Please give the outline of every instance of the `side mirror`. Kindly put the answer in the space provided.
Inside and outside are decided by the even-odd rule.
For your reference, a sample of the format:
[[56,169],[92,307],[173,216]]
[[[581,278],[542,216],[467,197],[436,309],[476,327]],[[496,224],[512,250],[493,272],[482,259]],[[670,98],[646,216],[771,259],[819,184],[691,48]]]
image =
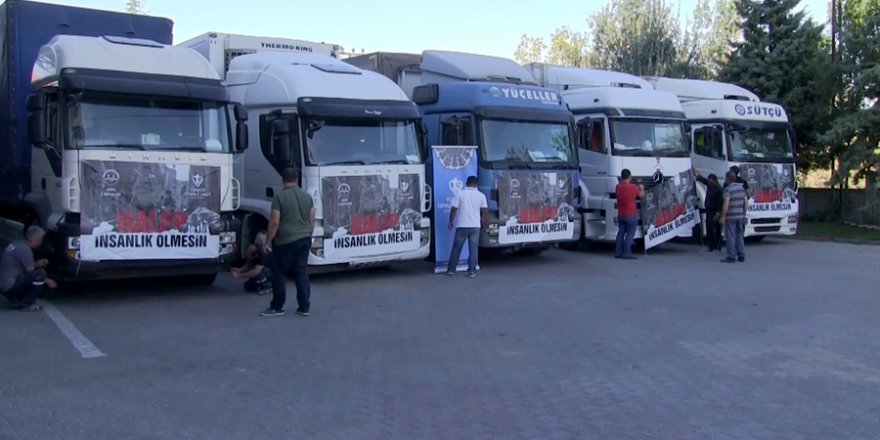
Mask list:
[[576,130],[578,142],[579,146],[584,149],[590,150],[592,146],[591,143],[591,122],[589,118],[585,118],[580,120],[576,124]]
[[244,122],[248,120],[248,115],[246,110],[244,106],[240,104],[234,104],[234,116],[237,122]]
[[239,120],[236,124],[236,141],[235,148],[237,152],[244,152],[248,148],[249,136],[248,126],[246,122]]
[[271,146],[273,155],[277,160],[279,162],[285,166],[289,166],[291,163],[290,125],[288,120],[284,119],[280,119],[272,122],[272,142]]
[[39,94],[34,94],[27,97],[27,105],[28,115],[27,119],[28,131],[28,137],[29,141],[34,147],[43,148],[47,142],[46,138],[45,115],[45,103],[44,96]]

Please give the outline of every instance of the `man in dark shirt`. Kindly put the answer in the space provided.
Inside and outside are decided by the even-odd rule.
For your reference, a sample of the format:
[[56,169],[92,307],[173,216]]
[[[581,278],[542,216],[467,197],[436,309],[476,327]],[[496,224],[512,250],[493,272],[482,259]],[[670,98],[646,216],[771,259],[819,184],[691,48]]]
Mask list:
[[25,239],[12,243],[6,247],[0,259],[0,292],[8,298],[12,307],[25,311],[38,311],[42,309],[36,302],[43,289],[46,282],[46,272],[44,268],[48,265],[48,260],[42,259],[34,262],[33,251],[42,245],[45,234],[44,230],[38,226],[30,226],[25,233]]
[[704,205],[706,210],[706,236],[708,252],[720,251],[721,241],[721,230],[720,217],[723,206],[723,189],[715,174],[711,174],[706,178],[700,175],[698,171],[694,168],[694,174],[697,181],[704,184],[707,188],[706,197]]
[[273,298],[269,308],[259,314],[263,316],[284,316],[284,305],[286,301],[286,276],[292,267],[294,271],[294,283],[297,289],[298,314],[308,317],[310,308],[310,288],[307,270],[307,264],[315,222],[315,210],[312,198],[298,186],[299,172],[296,168],[286,168],[282,174],[283,190],[275,194],[271,207],[271,217],[269,222],[266,247],[272,269],[272,282]]
[[256,245],[251,245],[246,249],[245,256],[246,261],[244,266],[231,268],[230,271],[233,277],[239,279],[247,278],[244,287],[246,292],[254,292],[261,296],[272,292],[271,281],[271,272],[267,264],[267,255]]
[[645,196],[644,188],[641,184],[637,186],[631,183],[631,172],[627,169],[623,169],[621,175],[621,180],[616,187],[615,191],[618,211],[618,231],[616,239],[616,247],[615,258],[624,259],[636,259],[631,253],[631,249],[639,218],[637,206],[637,199]]
[[[747,182],[740,175],[740,169],[737,165],[733,165],[728,169],[736,175],[735,182],[741,184],[748,195],[749,186]],[[725,182],[724,187],[726,188],[729,184]]]

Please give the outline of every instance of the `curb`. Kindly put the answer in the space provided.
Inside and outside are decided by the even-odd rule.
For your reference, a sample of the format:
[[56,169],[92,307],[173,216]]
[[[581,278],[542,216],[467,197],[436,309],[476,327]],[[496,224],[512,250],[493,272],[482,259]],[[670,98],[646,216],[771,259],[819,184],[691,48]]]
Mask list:
[[788,237],[788,239],[805,241],[826,242],[831,242],[848,244],[861,245],[871,245],[876,246],[880,245],[880,240],[866,240],[842,238],[829,237],[813,236],[795,236],[791,237]]

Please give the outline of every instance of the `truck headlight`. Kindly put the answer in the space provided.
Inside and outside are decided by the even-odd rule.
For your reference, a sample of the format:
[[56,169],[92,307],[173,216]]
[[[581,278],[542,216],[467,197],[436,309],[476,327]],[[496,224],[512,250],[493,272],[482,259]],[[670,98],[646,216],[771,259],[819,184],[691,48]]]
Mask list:
[[235,243],[236,241],[236,233],[231,231],[226,231],[228,232],[222,232],[219,234],[220,242],[221,245],[226,244]]
[[794,224],[798,222],[798,215],[792,215],[787,218],[787,222],[790,224]]
[[80,237],[76,236],[78,237],[68,237],[67,242],[67,248],[70,250],[76,250],[80,249]]

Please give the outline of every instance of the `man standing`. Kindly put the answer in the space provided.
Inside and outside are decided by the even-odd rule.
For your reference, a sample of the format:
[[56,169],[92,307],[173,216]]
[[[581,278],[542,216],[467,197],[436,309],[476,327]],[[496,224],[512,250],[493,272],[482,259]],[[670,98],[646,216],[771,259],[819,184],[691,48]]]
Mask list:
[[698,171],[694,169],[694,174],[698,182],[705,184],[707,188],[705,201],[704,205],[706,210],[706,231],[708,251],[710,253],[720,251],[721,241],[721,225],[720,220],[723,203],[723,191],[720,182],[715,174],[711,174],[706,178],[700,175]]
[[42,259],[34,262],[33,251],[42,245],[46,232],[38,226],[30,226],[25,233],[25,239],[9,244],[4,251],[0,263],[0,292],[8,298],[12,307],[24,311],[38,311],[42,308],[35,302],[41,293],[46,282],[46,273],[44,269],[48,264],[48,260]]
[[486,196],[478,190],[478,180],[476,176],[469,176],[466,182],[466,187],[457,193],[453,198],[448,227],[455,231],[454,240],[449,259],[447,270],[447,275],[454,275],[465,239],[468,241],[469,250],[468,261],[468,277],[472,278],[476,277],[477,256],[481,227],[488,227],[488,208]]
[[747,207],[747,199],[745,190],[742,185],[736,181],[737,178],[735,172],[729,170],[726,174],[724,193],[724,199],[720,221],[725,227],[725,235],[727,251],[727,257],[721,261],[725,263],[741,262],[745,262],[744,231],[744,224]]
[[286,301],[286,276],[292,267],[294,271],[294,281],[297,291],[298,314],[308,317],[310,308],[310,288],[307,267],[308,256],[311,246],[315,220],[315,211],[312,198],[298,186],[299,172],[294,168],[286,168],[282,174],[283,190],[274,196],[271,207],[271,214],[266,243],[266,253],[270,255],[270,263],[272,270],[272,285],[273,297],[269,308],[259,314],[267,317],[284,315],[284,305]]
[[621,182],[617,185],[615,190],[617,203],[618,215],[618,231],[616,239],[616,247],[615,258],[622,259],[637,259],[631,254],[631,250],[639,218],[637,206],[637,199],[645,197],[644,187],[640,185],[631,184],[631,171],[628,169],[623,169],[621,173]]

